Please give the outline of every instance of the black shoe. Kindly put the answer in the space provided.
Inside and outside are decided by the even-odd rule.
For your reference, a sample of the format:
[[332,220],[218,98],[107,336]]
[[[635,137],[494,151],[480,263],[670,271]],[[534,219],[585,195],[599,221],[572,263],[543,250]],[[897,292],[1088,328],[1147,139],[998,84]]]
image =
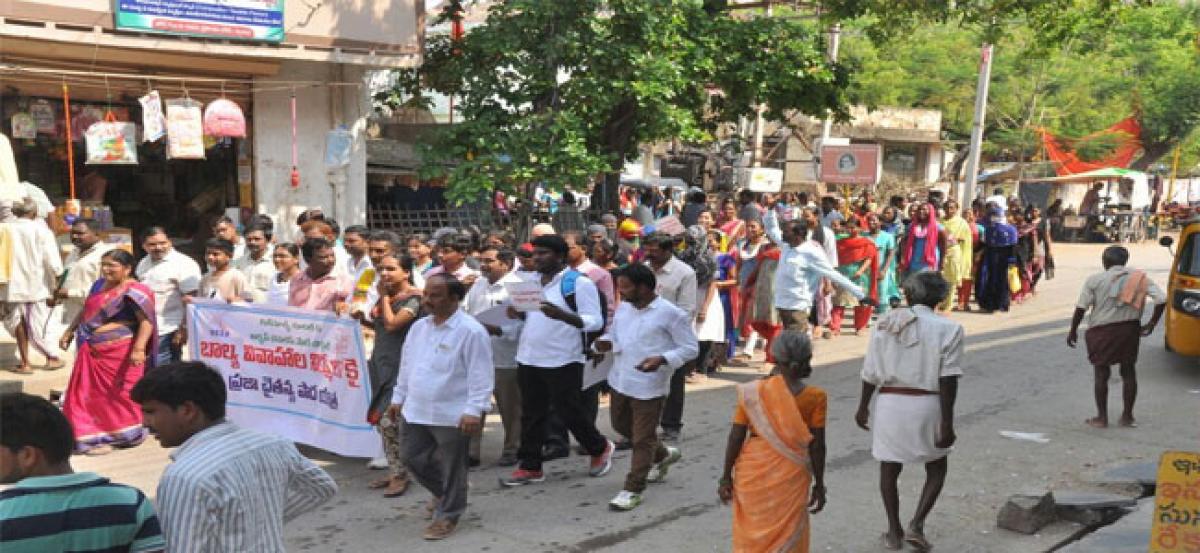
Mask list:
[[615,449],[618,451],[624,451],[632,449],[632,441],[623,438],[615,442]]
[[680,429],[666,429],[664,428],[661,433],[660,436],[661,441],[665,443],[678,443],[680,440]]
[[471,468],[479,467],[481,465],[481,461],[479,458],[469,457],[468,465],[470,469]]
[[542,457],[544,461],[552,460],[569,457],[570,456],[570,452],[569,448],[562,446],[548,446],[543,448]]
[[504,452],[501,456],[497,461],[496,465],[502,467],[506,467],[515,466],[519,461],[517,455],[513,452]]

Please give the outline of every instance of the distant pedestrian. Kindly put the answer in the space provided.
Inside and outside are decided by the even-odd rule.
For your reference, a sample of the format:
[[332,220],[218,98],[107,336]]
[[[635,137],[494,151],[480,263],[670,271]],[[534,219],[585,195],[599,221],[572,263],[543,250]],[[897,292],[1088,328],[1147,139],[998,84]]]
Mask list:
[[173,462],[165,468],[159,482],[156,502],[170,553],[253,551],[285,551],[283,523],[319,507],[338,491],[335,481],[312,461],[303,457],[290,440],[241,428],[225,419],[226,386],[219,372],[199,362],[181,362],[159,367],[145,375],[132,390],[133,400],[141,404],[145,425],[164,447],[177,449],[170,454]]
[[[1127,427],[1136,427],[1133,409],[1137,393],[1136,366],[1140,337],[1150,335],[1163,314],[1168,297],[1144,271],[1126,267],[1130,252],[1122,246],[1109,246],[1102,254],[1103,272],[1092,275],[1085,282],[1076,306],[1067,340],[1068,345],[1074,349],[1078,339],[1078,328],[1088,310],[1088,329],[1085,334],[1088,359],[1094,368],[1094,392],[1098,416],[1086,420],[1086,424],[1098,428],[1108,427],[1107,394],[1112,365],[1118,365],[1123,386],[1123,409],[1118,424]],[[1155,304],[1150,321],[1142,326],[1141,319],[1147,297]]]
[[[676,240],[665,233],[657,232],[646,237],[643,242],[646,265],[652,269],[656,278],[656,294],[684,311],[694,320],[698,309],[698,294],[699,288],[697,275],[694,269],[674,254]],[[678,442],[681,438],[683,412],[685,401],[685,382],[686,374],[682,371],[677,371],[671,375],[670,389],[663,411],[661,424],[663,441],[669,443]]]
[[608,378],[612,390],[610,414],[613,427],[619,433],[630,438],[633,452],[631,466],[622,491],[610,501],[610,507],[617,510],[630,510],[639,505],[647,482],[662,482],[670,466],[682,458],[679,449],[662,445],[658,438],[657,429],[672,375],[698,354],[697,340],[692,328],[692,316],[655,294],[656,280],[652,271],[643,265],[633,264],[619,271],[617,282],[624,300],[618,308],[609,332],[596,341],[595,350],[602,352],[612,352],[614,359]]
[[494,383],[491,342],[487,332],[481,324],[459,307],[466,294],[466,286],[449,274],[433,275],[427,280],[422,304],[429,315],[413,323],[402,351],[400,368],[387,416],[396,422],[402,412],[404,423],[404,456],[410,474],[435,496],[430,505],[431,523],[424,532],[425,540],[440,540],[450,536],[467,506],[468,480],[468,453],[470,438],[482,430],[482,416],[489,408]]
[[47,358],[45,368],[49,370],[62,368],[64,363],[44,334],[45,324],[49,314],[46,302],[53,293],[48,284],[56,281],[62,271],[62,262],[53,233],[37,216],[38,210],[36,202],[30,198],[25,198],[11,207],[15,219],[1,224],[6,228],[11,252],[7,283],[0,287],[0,322],[16,340],[20,364],[10,370],[19,374],[32,374],[29,351],[31,345]]
[[183,296],[193,296],[198,292],[201,276],[199,265],[189,257],[175,250],[165,229],[155,225],[144,232],[142,246],[147,253],[137,264],[135,273],[138,280],[153,291],[158,345],[154,348],[157,353],[156,365],[161,365],[180,360],[182,353],[182,346],[186,341],[186,329],[183,324],[185,309]]
[[7,553],[32,553],[122,551],[137,553],[164,551],[166,546],[153,505],[140,491],[133,487],[111,483],[109,479],[90,472],[75,473],[69,461],[75,441],[71,425],[60,411],[47,400],[23,393],[0,394],[0,484],[13,486],[0,493],[0,551]]
[[[872,454],[880,463],[880,487],[889,527],[881,539],[886,549],[899,550],[905,540],[922,551],[932,547],[925,536],[924,523],[942,489],[947,471],[947,456],[956,439],[953,414],[961,370],[964,334],[962,325],[934,311],[949,293],[949,283],[936,271],[922,271],[912,275],[902,284],[910,307],[895,309],[880,317],[870,339],[861,374],[863,382],[856,423],[872,435]],[[916,510],[907,528],[900,525],[898,479],[905,463],[924,463],[927,477]],[[870,400],[877,390],[875,417],[870,417]]]

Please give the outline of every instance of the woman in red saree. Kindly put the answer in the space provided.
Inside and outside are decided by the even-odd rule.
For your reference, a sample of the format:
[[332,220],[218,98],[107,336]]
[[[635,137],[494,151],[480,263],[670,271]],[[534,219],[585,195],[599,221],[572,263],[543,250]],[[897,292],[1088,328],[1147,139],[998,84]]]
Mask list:
[[806,385],[802,380],[811,374],[812,345],[808,333],[791,330],[781,334],[772,346],[778,366],[778,375],[738,385],[738,403],[728,440],[723,473],[718,486],[718,495],[723,503],[733,502],[733,552],[771,552],[808,553],[810,538],[809,515],[821,512],[827,499],[824,485],[826,393],[818,387]]
[[155,358],[156,339],[154,296],[152,290],[132,278],[134,257],[124,250],[115,249],[101,257],[102,278],[93,285],[82,311],[67,329],[59,343],[65,350],[75,338],[77,349],[74,367],[63,399],[63,411],[75,430],[76,451],[90,455],[110,453],[114,447],[134,447],[145,438],[140,409],[130,398],[129,392]]
[[[872,299],[878,301],[877,285],[879,273],[878,251],[873,238],[861,236],[857,225],[851,225],[847,236],[837,240],[838,265],[837,270],[869,294]],[[844,289],[838,289],[834,297],[834,306],[831,313],[831,326],[835,335],[840,334],[845,309],[849,307],[854,309],[854,331],[857,336],[868,326],[872,311],[872,306],[860,304],[857,298]]]

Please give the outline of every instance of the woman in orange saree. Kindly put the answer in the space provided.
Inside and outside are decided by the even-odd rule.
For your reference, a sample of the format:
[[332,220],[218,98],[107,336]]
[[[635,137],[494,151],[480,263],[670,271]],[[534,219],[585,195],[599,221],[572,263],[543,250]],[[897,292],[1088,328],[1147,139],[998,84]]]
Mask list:
[[752,381],[738,386],[738,404],[728,440],[724,470],[717,490],[723,503],[733,502],[733,552],[808,553],[810,539],[809,515],[821,512],[826,502],[824,481],[826,394],[821,388],[806,385],[802,380],[811,374],[812,344],[806,332],[786,331],[771,344],[778,374],[762,380]]

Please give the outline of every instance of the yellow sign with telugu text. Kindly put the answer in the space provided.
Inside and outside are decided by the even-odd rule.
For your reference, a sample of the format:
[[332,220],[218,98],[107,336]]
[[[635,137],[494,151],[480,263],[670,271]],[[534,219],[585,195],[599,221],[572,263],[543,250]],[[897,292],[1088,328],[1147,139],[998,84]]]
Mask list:
[[1153,553],[1200,553],[1200,453],[1169,451],[1161,457],[1158,474],[1149,551]]

